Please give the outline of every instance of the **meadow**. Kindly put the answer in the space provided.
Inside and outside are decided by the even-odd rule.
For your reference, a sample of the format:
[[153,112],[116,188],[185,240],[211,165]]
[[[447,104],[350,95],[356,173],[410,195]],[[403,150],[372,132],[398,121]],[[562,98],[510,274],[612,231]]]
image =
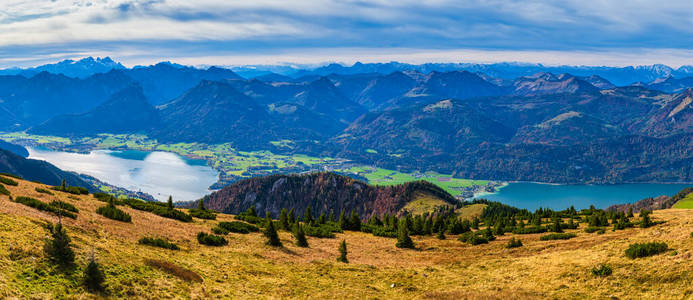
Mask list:
[[[185,223],[128,207],[118,206],[132,217],[131,223],[107,219],[95,212],[103,203],[88,195],[73,195],[55,191],[53,196],[37,192],[36,188],[50,188],[41,184],[19,180],[19,186],[6,186],[13,196],[24,195],[46,202],[58,200],[73,204],[79,211],[77,219],[62,219],[72,240],[78,267],[72,272],[63,272],[47,261],[42,249],[46,234],[45,223],[57,223],[55,215],[10,201],[8,196],[0,195],[0,298],[93,298],[81,285],[81,270],[93,251],[106,276],[106,293],[99,296],[135,299],[158,298],[208,299],[213,298],[312,298],[477,299],[500,298],[517,299],[550,298],[563,299],[586,298],[657,298],[678,299],[692,296],[693,241],[690,223],[693,218],[693,210],[673,209],[655,211],[651,217],[660,224],[647,228],[631,228],[599,234],[585,232],[583,223],[579,229],[565,231],[578,235],[573,239],[540,241],[542,234],[504,235],[487,244],[473,246],[459,241],[451,234],[444,241],[432,236],[412,236],[417,249],[401,249],[394,247],[395,239],[374,236],[363,232],[344,231],[333,238],[308,238],[309,248],[295,247],[290,232],[278,231],[283,247],[268,247],[261,233],[227,234],[228,245],[217,247],[201,245],[195,239],[197,232],[208,232],[220,222],[234,220],[236,216],[219,214],[216,220],[195,219]],[[631,243],[666,242],[671,249],[662,254],[636,259],[627,258],[624,253]],[[178,245],[181,250],[171,250],[139,244],[141,237],[163,238]],[[344,239],[348,246],[349,264],[336,262],[338,244]],[[605,264],[614,271],[608,276],[595,275],[591,270]],[[505,246],[511,238],[521,238],[523,247],[509,249]]]

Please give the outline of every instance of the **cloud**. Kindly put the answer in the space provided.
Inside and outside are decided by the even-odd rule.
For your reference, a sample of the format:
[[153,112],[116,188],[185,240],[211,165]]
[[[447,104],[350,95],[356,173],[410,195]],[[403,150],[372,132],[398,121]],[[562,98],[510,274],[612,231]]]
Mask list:
[[676,51],[688,51],[693,43],[693,2],[686,0],[655,1],[651,0],[629,1],[474,0],[460,1],[434,0],[365,1],[355,0],[262,0],[246,1],[200,0],[6,0],[0,3],[0,63],[46,53],[110,53],[118,58],[125,53],[150,52],[163,49],[167,55],[176,56],[194,53],[200,57],[266,55],[330,49],[373,49],[380,54],[390,49],[411,49],[415,52],[449,52],[464,49],[480,51],[513,51],[612,52],[619,49],[624,53],[672,49]]

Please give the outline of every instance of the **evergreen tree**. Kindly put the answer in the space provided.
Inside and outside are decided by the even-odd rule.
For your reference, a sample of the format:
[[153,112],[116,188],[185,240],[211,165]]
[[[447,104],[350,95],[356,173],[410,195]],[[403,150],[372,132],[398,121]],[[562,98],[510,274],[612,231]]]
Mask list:
[[437,233],[437,238],[441,240],[442,240],[446,239],[444,227],[441,226]]
[[275,228],[269,212],[266,212],[266,219],[264,235],[268,240],[265,244],[272,246],[279,247],[283,246],[278,236],[277,232]]
[[290,209],[288,216],[288,222],[292,224],[296,222],[296,218],[293,207],[292,209]]
[[206,208],[204,204],[204,200],[202,199],[201,198],[198,202],[198,209],[200,210],[204,210],[202,211],[206,210]]
[[495,240],[496,238],[493,234],[489,226],[485,230],[484,229],[483,236],[486,240],[491,241]]
[[91,258],[89,263],[84,271],[84,275],[83,282],[84,286],[90,291],[94,292],[95,291],[103,291],[104,289],[103,283],[105,280],[105,276],[98,263],[94,260],[93,249]]
[[62,191],[66,191],[66,183],[65,179],[62,179],[60,189]]
[[472,224],[472,228],[476,230],[478,230],[479,229],[480,221],[478,217],[475,217],[473,220]]
[[346,230],[350,229],[349,227],[349,223],[345,215],[345,214],[344,210],[342,210],[339,217],[339,223],[340,227],[342,230]]
[[643,209],[643,210],[640,211],[640,219],[641,217],[640,227],[643,228],[651,227],[653,224],[653,223],[649,215],[650,215],[651,212]]
[[399,226],[398,231],[398,238],[396,243],[396,247],[401,248],[408,248],[413,249],[415,248],[414,244],[409,235],[409,233],[407,227],[405,223],[407,221],[402,221]]
[[347,254],[347,246],[345,240],[343,240],[340,244],[338,250],[340,254],[338,258],[337,257],[337,261],[345,263],[348,263]]
[[169,210],[173,210],[174,208],[173,203],[172,196],[169,196],[167,204],[167,206]]
[[553,218],[553,222],[550,228],[551,231],[554,232],[559,233],[563,232],[561,224],[561,218],[556,216],[556,217]]
[[352,211],[349,222],[349,226],[351,230],[356,231],[360,231],[361,229],[361,221],[360,217],[357,213]]
[[336,222],[337,220],[336,218],[333,210],[330,211],[329,220],[331,222]]
[[632,204],[630,207],[629,205],[628,213],[628,217],[630,218],[634,217]]
[[52,261],[63,266],[69,266],[73,264],[75,255],[70,246],[71,238],[67,234],[60,221],[56,226],[49,225],[49,230],[51,234],[51,238],[47,240],[44,246],[44,251]]
[[294,231],[293,233],[296,240],[296,245],[300,247],[309,247],[305,234],[305,233],[301,224],[295,224],[294,227]]
[[326,213],[321,213],[320,218],[319,216],[318,223],[321,224],[325,224],[327,222],[327,218],[325,214]]
[[291,228],[289,222],[287,210],[285,208],[281,208],[283,209],[280,212],[280,216],[279,220],[280,226],[282,230],[288,230]]
[[305,210],[303,221],[304,222],[307,224],[312,224],[314,221],[312,214],[312,210],[310,205],[308,205]]

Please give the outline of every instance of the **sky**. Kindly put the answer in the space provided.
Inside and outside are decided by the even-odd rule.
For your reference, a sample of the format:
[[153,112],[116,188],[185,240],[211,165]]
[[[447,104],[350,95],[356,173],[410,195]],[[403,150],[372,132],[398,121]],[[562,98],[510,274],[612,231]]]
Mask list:
[[487,62],[510,61],[579,65],[637,65],[661,63],[676,67],[693,63],[693,0],[563,0],[559,1],[541,0],[392,0],[309,0],[31,0],[1,0],[0,5],[0,67],[31,66],[63,59],[90,56],[110,56],[128,66],[168,60],[191,65],[227,65],[344,62],[385,62],[394,60],[412,63],[435,62]]

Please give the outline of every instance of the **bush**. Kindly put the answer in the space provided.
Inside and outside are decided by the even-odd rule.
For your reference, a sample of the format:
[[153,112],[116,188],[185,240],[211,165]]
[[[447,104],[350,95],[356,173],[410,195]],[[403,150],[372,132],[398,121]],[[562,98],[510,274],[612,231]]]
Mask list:
[[265,221],[264,220],[263,218],[256,216],[240,214],[236,216],[235,215],[235,219],[247,222],[253,224],[260,224]]
[[175,244],[163,239],[159,238],[142,237],[138,242],[140,244],[152,246],[172,250],[179,250],[180,248]]
[[108,202],[112,196],[109,194],[101,192],[95,192],[97,193],[93,193],[93,197],[100,201],[104,202]]
[[198,219],[216,220],[216,213],[210,210],[195,209],[191,209],[190,208],[189,213],[192,217],[200,218]]
[[548,234],[540,237],[541,242],[542,241],[555,240],[565,240],[573,238],[577,236],[576,234],[572,233],[551,233],[553,234]]
[[192,222],[192,217],[184,212],[174,209],[169,209],[166,203],[154,202],[149,202],[137,199],[132,198],[128,198],[122,201],[125,204],[135,209],[149,212],[153,213],[162,217],[173,219],[185,222]]
[[480,231],[476,232],[470,232],[472,231],[464,233],[457,239],[465,243],[472,245],[486,244],[490,241],[479,234]]
[[394,230],[388,227],[382,226],[378,226],[366,224],[362,224],[361,231],[363,232],[370,233],[375,236],[392,238],[396,238],[397,236],[397,231]]
[[593,275],[603,277],[608,276],[612,274],[612,269],[610,266],[603,264],[598,267],[600,268],[594,267],[591,271]]
[[69,203],[57,200],[53,200],[49,205],[65,210],[73,212],[78,213],[79,211],[75,206]]
[[11,177],[17,179],[21,179],[19,180],[23,179],[23,177],[18,175],[12,174],[10,173],[0,172],[0,175],[7,177]]
[[53,190],[65,192],[72,194],[79,195],[87,195],[90,193],[89,192],[86,188],[74,186],[63,187],[61,186],[57,186],[50,188]]
[[0,195],[5,195],[10,196],[11,194],[1,183],[0,185]]
[[46,189],[38,187],[36,187],[35,190],[37,192],[50,195],[53,195],[53,193]]
[[258,232],[259,228],[253,225],[242,222],[236,221],[230,222],[220,222],[215,229],[221,229],[221,231],[225,231],[226,233],[231,232],[245,234],[252,232]]
[[14,198],[13,201],[36,209],[41,211],[45,211],[49,212],[70,218],[75,219],[77,218],[76,214],[66,210],[62,209],[59,207],[55,206],[45,203],[33,198],[21,196]]
[[515,239],[514,237],[512,238],[511,238],[506,246],[506,248],[515,248],[523,246],[523,245],[520,239]]
[[601,230],[602,231],[605,229],[601,227],[595,227],[591,226],[586,228],[585,227],[585,232],[588,233],[592,233],[597,232]]
[[631,244],[625,252],[626,256],[632,259],[645,257],[654,255],[667,251],[668,247],[666,243],[651,242],[649,243],[639,243]]
[[530,234],[543,233],[547,231],[548,230],[544,227],[536,226],[529,226],[531,227],[518,228],[514,229],[513,232],[515,234]]
[[125,212],[118,208],[113,205],[109,204],[109,205],[104,206],[97,209],[96,212],[97,213],[107,218],[119,221],[126,222],[131,222],[131,216]]
[[212,246],[221,246],[226,245],[228,244],[227,240],[223,237],[214,235],[211,235],[203,232],[199,232],[197,236],[197,239],[200,244]]
[[338,224],[333,222],[329,222],[324,224],[315,224],[312,226],[304,226],[303,229],[306,235],[308,236],[320,238],[335,238],[335,232],[342,232]]
[[0,183],[1,183],[12,186],[18,186],[18,182],[12,179],[6,177],[0,176]]

